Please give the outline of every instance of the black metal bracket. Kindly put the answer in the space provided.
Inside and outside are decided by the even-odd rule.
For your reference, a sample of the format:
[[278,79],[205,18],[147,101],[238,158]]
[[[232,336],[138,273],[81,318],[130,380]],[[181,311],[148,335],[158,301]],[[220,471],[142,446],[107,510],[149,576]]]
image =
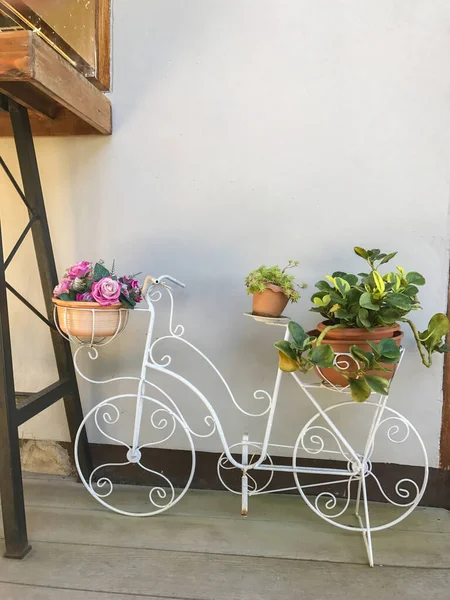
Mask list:
[[[53,322],[52,291],[57,283],[57,274],[30,123],[27,109],[0,94],[0,108],[9,112],[23,185],[22,189],[0,156],[0,165],[28,210],[29,220],[8,256],[4,257],[0,221],[0,486],[6,551],[5,558],[23,558],[30,550],[27,534],[18,430],[19,426],[63,397],[72,442],[74,440],[83,415],[69,343],[59,335]],[[50,328],[59,381],[32,395],[15,391],[7,295],[8,290]],[[45,316],[6,281],[6,270],[29,232],[32,234],[46,310]],[[87,474],[92,471],[91,457],[87,438],[84,432],[80,438],[79,458],[82,471]]]

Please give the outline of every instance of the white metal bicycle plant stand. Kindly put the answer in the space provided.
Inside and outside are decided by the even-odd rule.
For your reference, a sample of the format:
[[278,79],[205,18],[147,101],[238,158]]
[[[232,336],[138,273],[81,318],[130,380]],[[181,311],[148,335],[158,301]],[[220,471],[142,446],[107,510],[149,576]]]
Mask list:
[[[428,460],[423,442],[414,426],[401,414],[386,405],[389,397],[374,395],[362,405],[351,401],[348,389],[335,387],[323,377],[321,383],[306,383],[295,372],[290,374],[317,411],[302,428],[293,445],[270,443],[283,372],[278,369],[272,394],[264,390],[256,390],[254,398],[268,403],[264,410],[255,414],[244,410],[236,400],[228,384],[216,366],[199,350],[184,337],[184,326],[174,324],[174,304],[172,292],[166,281],[185,286],[169,275],[152,280],[145,294],[147,308],[134,310],[150,313],[150,319],[140,376],[130,377],[117,377],[103,381],[94,380],[84,375],[79,366],[79,353],[86,348],[90,359],[98,359],[97,345],[104,345],[116,337],[98,341],[91,339],[74,352],[75,367],[79,375],[91,384],[104,384],[128,380],[136,382],[137,389],[134,393],[118,394],[101,401],[86,414],[75,442],[75,460],[79,475],[89,493],[104,506],[118,513],[130,516],[152,516],[167,510],[182,498],[192,484],[196,463],[194,437],[203,438],[218,434],[224,449],[217,466],[219,478],[228,490],[241,495],[242,515],[247,516],[249,496],[277,491],[297,490],[314,513],[329,523],[343,529],[362,533],[370,566],[373,566],[372,533],[394,526],[408,516],[418,504],[425,490],[428,477]],[[229,445],[219,418],[213,406],[201,391],[187,379],[170,369],[172,357],[166,354],[157,360],[155,348],[165,340],[176,340],[201,357],[219,378],[235,407],[247,416],[267,418],[265,433],[262,441],[252,441],[245,433],[238,444]],[[377,440],[381,437],[394,445],[414,442],[423,456],[423,474],[418,482],[408,478],[399,479],[388,494],[373,469],[371,460]],[[176,488],[167,476],[143,464],[142,449],[155,447],[169,440],[178,428],[186,435],[192,458],[191,468],[183,489]],[[115,487],[110,478],[101,474],[103,468],[136,464],[160,482],[151,486],[142,511],[132,512],[113,505]],[[117,464],[107,463],[97,466],[86,480],[78,464],[78,445],[80,433],[89,421],[110,441],[124,447],[123,461]],[[207,413],[203,420],[208,432],[201,434],[191,428],[178,403],[161,387],[151,381],[151,372],[162,373],[188,387],[203,404]],[[358,453],[336,423],[335,415],[344,414],[349,419],[349,411],[366,411],[368,426],[363,446]],[[374,524],[371,520],[367,488],[369,480],[373,481],[386,501],[398,508],[399,514],[386,523]],[[121,414],[120,406],[126,406],[134,398],[135,404],[133,435],[126,441],[104,429],[119,422]],[[168,333],[154,340],[155,306],[162,298],[166,293],[169,301]],[[301,466],[301,456],[324,456],[344,461],[341,468]],[[150,425],[158,438],[143,443],[140,438],[144,405],[151,406]],[[269,486],[276,471],[293,473],[292,487],[274,490]],[[315,397],[321,388],[347,399],[323,409]],[[269,453],[269,448],[277,448],[292,453],[292,465],[278,465]],[[233,489],[225,480],[228,469],[238,469],[241,473],[241,489]],[[285,340],[289,339],[288,318],[273,319],[252,317],[265,324],[285,327]],[[335,365],[343,370],[349,367],[350,355],[341,354],[335,358]],[[256,470],[268,473],[268,481],[260,487],[252,475]],[[308,483],[312,475],[322,477],[318,482]],[[307,482],[303,483],[303,476],[309,476]],[[306,495],[318,491],[315,497]],[[343,493],[336,491],[341,486]]]

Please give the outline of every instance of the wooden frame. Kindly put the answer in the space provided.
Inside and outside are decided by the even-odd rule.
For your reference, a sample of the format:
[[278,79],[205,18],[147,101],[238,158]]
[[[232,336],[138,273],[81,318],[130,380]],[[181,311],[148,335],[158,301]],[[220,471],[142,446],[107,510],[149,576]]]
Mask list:
[[96,11],[96,55],[97,63],[95,76],[90,79],[95,86],[104,91],[109,91],[111,88],[111,0],[97,0]]
[[95,13],[96,48],[96,65],[91,65],[84,59],[56,32],[23,0],[0,0],[0,10],[22,27],[29,30],[38,28],[37,34],[48,43],[99,89],[103,91],[110,91],[111,47],[111,0],[96,0]]
[[[108,98],[38,36],[30,31],[21,30],[16,32],[2,33],[0,37],[0,92],[22,105],[35,111],[31,120],[33,133],[39,135],[76,135],[90,133],[110,134],[112,130],[111,104]],[[0,115],[0,135],[11,135],[11,130],[6,113]]]

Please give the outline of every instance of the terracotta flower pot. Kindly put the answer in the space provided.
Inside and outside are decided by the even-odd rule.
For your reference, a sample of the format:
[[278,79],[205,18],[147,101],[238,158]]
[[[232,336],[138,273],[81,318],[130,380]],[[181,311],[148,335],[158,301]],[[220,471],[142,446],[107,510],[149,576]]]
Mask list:
[[69,336],[74,336],[80,338],[87,338],[91,339],[109,337],[117,335],[123,331],[128,321],[129,310],[119,303],[104,307],[95,302],[79,302],[63,301],[57,298],[52,298],[53,302],[56,306],[59,326],[62,332]]
[[[359,328],[341,328],[332,330],[327,333],[322,343],[329,343],[336,355],[343,353],[350,353],[350,346],[357,345],[362,351],[372,351],[367,341],[377,344],[383,339],[392,337],[399,347],[404,334],[397,323],[389,327],[378,327],[371,331]],[[344,386],[348,385],[348,381],[342,374],[331,368],[320,369],[322,370],[315,369],[320,377],[324,376],[332,384],[338,386]],[[369,371],[370,374],[378,375],[388,380],[392,378],[398,364],[385,364],[379,363],[384,367],[390,370],[386,372],[382,371]],[[350,356],[343,356],[339,361],[343,367],[342,372],[354,371],[357,367],[355,362]],[[317,335],[323,331],[328,324],[323,322],[318,324],[317,331],[309,332],[313,335]],[[348,361],[348,367],[344,364]]]
[[282,287],[271,284],[267,284],[264,292],[253,294],[253,308],[252,310],[254,315],[269,317],[280,317],[289,300]]

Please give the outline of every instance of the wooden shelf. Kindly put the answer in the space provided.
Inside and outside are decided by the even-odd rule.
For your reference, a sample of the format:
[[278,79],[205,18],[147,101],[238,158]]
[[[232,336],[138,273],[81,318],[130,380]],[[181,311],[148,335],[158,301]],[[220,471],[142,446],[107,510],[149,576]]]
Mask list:
[[[107,135],[112,134],[111,104],[108,98],[39,37],[29,31],[0,32],[0,92],[30,109],[30,118],[33,134],[39,136],[100,134]],[[12,136],[8,113],[0,113],[0,136]]]

